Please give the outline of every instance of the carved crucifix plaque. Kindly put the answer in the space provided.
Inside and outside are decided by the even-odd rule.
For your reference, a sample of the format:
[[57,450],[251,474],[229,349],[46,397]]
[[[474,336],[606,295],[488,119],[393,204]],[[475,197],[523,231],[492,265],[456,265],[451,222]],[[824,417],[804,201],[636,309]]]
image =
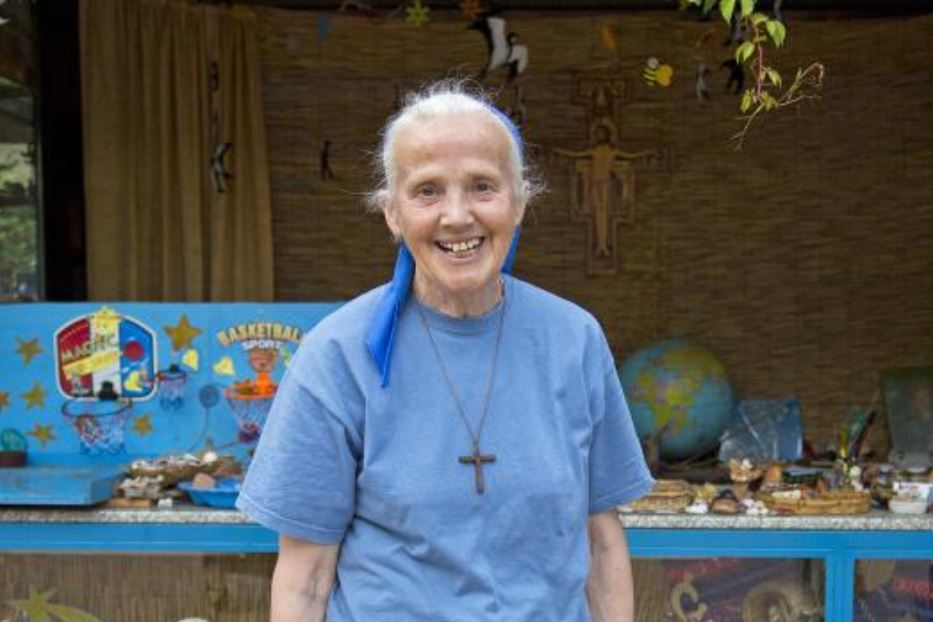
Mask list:
[[589,275],[615,274],[619,264],[618,225],[622,223],[635,223],[635,195],[636,166],[643,162],[657,162],[666,157],[666,151],[658,148],[630,148],[622,146],[620,136],[621,103],[628,89],[626,81],[616,77],[587,76],[578,81],[577,98],[585,105],[588,133],[587,144],[581,148],[553,148],[555,154],[571,160],[570,179],[570,205],[571,217],[586,224],[586,268]]

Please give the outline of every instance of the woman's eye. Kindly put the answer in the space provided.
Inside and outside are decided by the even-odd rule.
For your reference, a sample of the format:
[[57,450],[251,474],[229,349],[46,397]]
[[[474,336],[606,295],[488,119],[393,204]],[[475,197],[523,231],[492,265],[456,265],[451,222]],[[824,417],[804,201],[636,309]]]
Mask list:
[[417,193],[419,197],[428,198],[432,198],[436,197],[439,193],[438,189],[433,186],[423,186],[417,189]]
[[477,192],[484,193],[493,192],[494,188],[492,184],[488,182],[480,181],[482,182],[477,182],[475,188]]

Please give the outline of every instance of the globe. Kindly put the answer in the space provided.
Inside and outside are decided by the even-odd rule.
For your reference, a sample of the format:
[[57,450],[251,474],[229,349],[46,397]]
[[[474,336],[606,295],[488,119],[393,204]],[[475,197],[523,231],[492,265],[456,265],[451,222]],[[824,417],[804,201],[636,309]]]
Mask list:
[[660,456],[665,460],[674,461],[702,454],[716,446],[719,438],[730,422],[733,415],[733,391],[722,363],[705,347],[682,340],[668,340],[653,344],[634,353],[625,360],[619,373],[637,432],[641,439],[658,434]]

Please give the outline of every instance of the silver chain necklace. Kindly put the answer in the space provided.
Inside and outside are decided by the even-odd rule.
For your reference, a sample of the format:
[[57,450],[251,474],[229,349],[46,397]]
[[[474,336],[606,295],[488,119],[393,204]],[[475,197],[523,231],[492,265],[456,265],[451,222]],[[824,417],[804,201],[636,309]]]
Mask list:
[[476,493],[483,495],[485,491],[485,483],[483,471],[483,464],[495,462],[497,456],[493,454],[483,454],[480,449],[481,437],[489,409],[500,347],[503,324],[507,308],[507,302],[503,285],[502,309],[499,318],[495,342],[493,359],[490,367],[480,420],[478,427],[474,430],[464,410],[449,373],[440,353],[438,346],[419,302],[415,300],[415,305],[424,328],[429,338],[434,353],[460,417],[470,437],[472,454],[457,457],[460,463],[466,465],[472,465],[474,469]]

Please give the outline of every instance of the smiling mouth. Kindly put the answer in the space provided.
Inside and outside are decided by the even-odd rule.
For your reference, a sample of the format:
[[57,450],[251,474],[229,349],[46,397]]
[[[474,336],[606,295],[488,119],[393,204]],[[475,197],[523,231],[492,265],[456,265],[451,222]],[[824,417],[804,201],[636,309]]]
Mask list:
[[464,257],[468,255],[473,251],[480,247],[484,241],[485,237],[477,237],[466,240],[457,242],[436,242],[435,245],[444,252],[455,257]]

